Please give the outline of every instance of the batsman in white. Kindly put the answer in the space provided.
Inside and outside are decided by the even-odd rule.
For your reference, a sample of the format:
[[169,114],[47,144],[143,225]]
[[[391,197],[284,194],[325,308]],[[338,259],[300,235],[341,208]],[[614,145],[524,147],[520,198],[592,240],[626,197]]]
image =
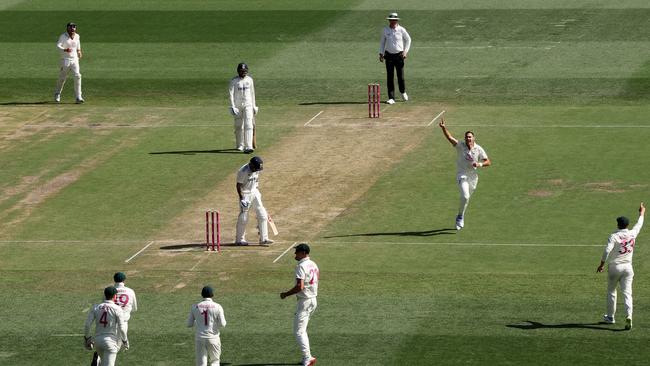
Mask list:
[[617,295],[617,287],[619,284],[624,297],[624,302],[626,317],[625,329],[630,330],[632,327],[633,303],[632,292],[632,285],[634,274],[632,263],[633,253],[637,237],[644,223],[645,207],[641,202],[639,209],[639,217],[637,222],[630,231],[629,228],[629,218],[621,216],[616,219],[618,230],[611,234],[601,258],[601,261],[597,269],[598,273],[603,272],[605,263],[608,263],[607,311],[603,318],[604,323],[615,324],[615,318]]
[[302,354],[302,366],[313,366],[316,362],[316,358],[311,355],[309,339],[307,333],[307,328],[309,321],[317,306],[317,297],[320,274],[319,269],[315,262],[310,259],[310,247],[305,243],[301,243],[295,247],[295,258],[298,262],[295,271],[295,286],[289,290],[280,294],[281,300],[296,293],[297,301],[297,306],[294,321],[294,333]]
[[[122,308],[115,303],[117,295],[117,289],[112,286],[104,288],[104,294],[105,300],[100,304],[95,305],[89,312],[85,325],[84,333],[86,349],[91,350],[94,348],[99,355],[99,359],[94,358],[92,362],[97,362],[97,366],[114,366],[118,351],[122,348],[128,351],[129,345],[125,327],[124,314]],[[91,328],[94,322],[95,326],[95,334],[94,341],[91,335]]]
[[219,328],[226,327],[226,322],[223,309],[221,305],[213,301],[214,293],[213,289],[209,286],[204,286],[201,291],[202,301],[191,306],[190,313],[187,322],[187,327],[192,327],[196,325],[195,332],[196,365],[199,366],[220,366],[221,345]]
[[268,214],[262,203],[261,194],[258,189],[259,174],[263,169],[263,160],[259,157],[255,156],[246,164],[241,167],[238,172],[236,188],[239,196],[239,201],[240,211],[236,228],[236,237],[235,244],[244,246],[249,244],[245,239],[246,228],[249,212],[253,207],[256,211],[260,239],[259,243],[265,245],[270,245],[274,241],[268,238]]
[[80,72],[79,61],[82,57],[80,37],[76,32],[77,27],[75,23],[68,23],[66,31],[60,35],[57,44],[57,48],[60,52],[61,56],[59,78],[56,87],[54,98],[57,103],[61,101],[61,94],[66,80],[69,73],[72,72],[74,79],[74,88],[76,103],[84,103],[81,87],[81,76]]
[[490,166],[491,162],[483,148],[476,143],[473,131],[466,131],[464,137],[464,141],[459,141],[452,136],[446,127],[444,119],[442,117],[439,125],[448,141],[456,148],[457,154],[457,177],[456,177],[460,192],[460,204],[458,214],[456,217],[456,230],[461,230],[464,226],[464,219],[469,200],[472,194],[477,187],[478,179],[477,169],[480,168]]
[[234,129],[237,150],[243,151],[251,154],[254,150],[253,143],[254,121],[254,116],[258,113],[259,109],[256,104],[255,95],[254,81],[248,74],[248,66],[244,63],[240,63],[237,67],[238,76],[231,79],[229,87],[230,101],[231,106],[230,111],[234,118]]

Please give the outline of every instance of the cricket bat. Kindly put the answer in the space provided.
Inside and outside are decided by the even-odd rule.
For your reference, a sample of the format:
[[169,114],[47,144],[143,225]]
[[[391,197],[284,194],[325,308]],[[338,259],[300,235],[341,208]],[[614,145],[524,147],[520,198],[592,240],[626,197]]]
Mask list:
[[268,222],[275,237],[276,236],[278,235],[278,231],[276,226],[271,216],[269,214],[268,217]]
[[257,149],[256,136],[256,121],[254,118],[253,126],[254,124],[253,132],[252,145],[253,149]]

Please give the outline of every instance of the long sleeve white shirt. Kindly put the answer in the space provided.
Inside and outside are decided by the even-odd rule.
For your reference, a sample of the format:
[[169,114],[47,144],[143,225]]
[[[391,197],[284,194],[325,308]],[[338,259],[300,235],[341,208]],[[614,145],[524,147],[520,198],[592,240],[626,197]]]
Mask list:
[[203,339],[218,338],[220,333],[218,329],[226,326],[226,322],[222,306],[215,302],[210,298],[205,298],[200,302],[191,306],[191,310],[187,322],[187,327],[195,327],[195,337]]
[[249,106],[256,106],[254,82],[250,76],[246,75],[246,76],[242,78],[238,76],[234,77],[230,82],[229,87],[229,91],[231,107],[237,108],[241,108]]
[[644,223],[644,216],[640,216],[637,222],[631,230],[627,229],[621,229],[611,234],[602,256],[601,260],[610,264],[622,264],[631,263],[636,239]]
[[[67,32],[64,32],[59,38],[56,45],[60,52],[61,58],[66,59],[78,59],[78,52],[81,48],[80,42],[80,38],[79,34],[75,33],[72,39]],[[65,52],[64,49],[70,49],[70,52]]]
[[95,336],[108,336],[116,340],[127,340],[127,336],[124,324],[124,314],[122,308],[110,300],[105,300],[104,302],[96,305],[90,310],[85,324],[84,331],[85,337],[90,337],[93,323],[95,324]]
[[385,26],[383,30],[381,39],[379,52],[382,56],[386,51],[392,54],[400,53],[401,52],[408,53],[411,45],[411,38],[409,34],[406,29],[398,24],[394,29],[389,27],[390,26]]

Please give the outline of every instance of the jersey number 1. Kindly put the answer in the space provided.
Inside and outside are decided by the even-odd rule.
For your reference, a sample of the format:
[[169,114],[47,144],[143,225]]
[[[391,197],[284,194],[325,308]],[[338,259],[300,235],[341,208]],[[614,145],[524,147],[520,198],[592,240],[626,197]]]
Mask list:
[[202,314],[204,318],[204,322],[205,326],[206,326],[210,325],[208,323],[208,311],[206,310],[200,313]]

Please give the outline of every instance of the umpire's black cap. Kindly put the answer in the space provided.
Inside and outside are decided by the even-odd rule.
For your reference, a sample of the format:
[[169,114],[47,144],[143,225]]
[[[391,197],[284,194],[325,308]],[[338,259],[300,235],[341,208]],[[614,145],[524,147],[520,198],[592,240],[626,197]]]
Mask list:
[[310,252],[310,247],[305,243],[299,243],[295,248],[295,252],[303,252],[307,254],[311,253]]

